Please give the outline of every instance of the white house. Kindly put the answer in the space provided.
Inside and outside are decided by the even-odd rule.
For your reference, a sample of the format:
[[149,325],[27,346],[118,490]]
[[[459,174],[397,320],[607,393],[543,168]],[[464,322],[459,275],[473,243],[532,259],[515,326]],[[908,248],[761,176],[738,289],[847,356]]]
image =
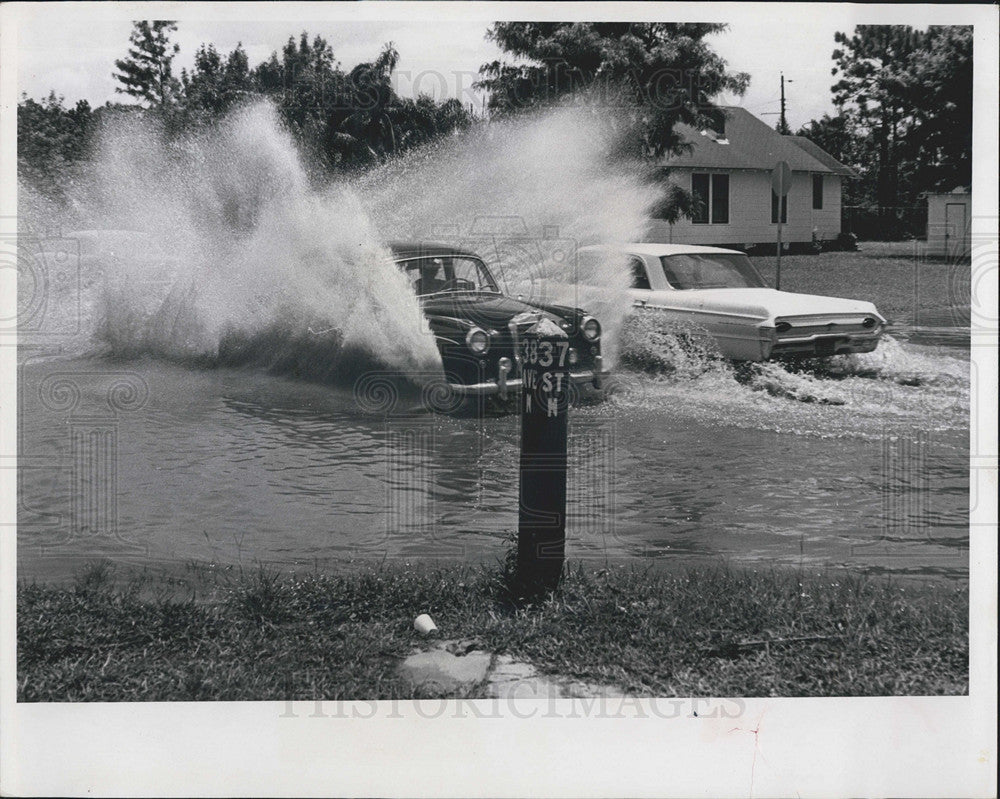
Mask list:
[[948,193],[930,193],[926,194],[927,204],[927,254],[931,256],[951,258],[967,258],[970,253],[971,196],[968,187],[959,187]]
[[670,181],[691,192],[697,206],[694,214],[673,224],[653,219],[647,237],[649,241],[747,247],[757,244],[775,244],[779,203],[771,188],[771,173],[777,162],[786,161],[792,170],[792,184],[782,208],[783,220],[782,241],[788,244],[803,244],[818,240],[833,240],[841,233],[842,179],[857,177],[856,173],[804,137],[782,135],[743,108],[727,107],[724,129],[700,131],[683,124],[676,128],[690,147],[682,155],[664,157],[662,164]]

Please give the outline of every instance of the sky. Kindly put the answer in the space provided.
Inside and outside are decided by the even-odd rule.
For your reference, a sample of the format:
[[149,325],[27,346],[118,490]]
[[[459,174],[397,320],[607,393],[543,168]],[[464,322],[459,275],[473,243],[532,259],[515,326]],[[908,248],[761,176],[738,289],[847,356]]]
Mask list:
[[[406,97],[422,91],[438,96],[458,96],[467,103],[483,101],[471,88],[481,64],[503,57],[501,51],[484,37],[488,22],[354,22],[306,21],[284,22],[180,21],[173,39],[182,47],[175,61],[176,72],[191,65],[198,44],[212,42],[221,52],[228,52],[241,42],[254,66],[303,30],[326,37],[345,70],[374,57],[385,42],[394,41],[400,56],[396,79],[397,92]],[[729,63],[731,70],[749,72],[753,80],[744,98],[724,97],[720,101],[742,105],[774,125],[779,108],[780,72],[785,71],[788,121],[793,128],[832,110],[830,91],[834,32],[844,26],[828,22],[803,29],[781,42],[779,56],[774,27],[737,21],[726,32],[710,37],[713,48]],[[70,103],[86,98],[93,106],[109,101],[128,101],[127,95],[115,94],[114,60],[125,55],[132,23],[124,19],[93,23],[82,38],[78,24],[25,24],[19,31],[19,90],[37,99],[53,89]]]
[[[396,78],[397,92],[405,97],[428,91],[439,99],[450,95],[478,105],[483,101],[471,87],[481,64],[504,57],[497,47],[484,37],[489,21],[464,19],[409,21],[361,20],[242,20],[202,18],[180,19],[173,38],[181,47],[175,63],[176,72],[191,66],[197,45],[211,42],[224,54],[241,42],[254,66],[303,30],[326,37],[344,70],[375,57],[385,42],[394,42],[400,55]],[[741,105],[774,126],[778,119],[781,71],[785,73],[788,124],[794,129],[833,110],[830,87],[835,31],[851,31],[857,20],[848,3],[839,10],[829,8],[804,16],[801,9],[790,8],[785,14],[738,13],[725,32],[711,36],[709,42],[734,70],[751,74],[751,85],[743,97],[719,97],[716,102]],[[129,102],[127,95],[115,94],[114,59],[125,56],[131,25],[129,17],[82,19],[70,13],[38,13],[21,20],[18,29],[18,89],[37,99],[53,89],[70,103],[86,98],[93,106],[109,101]]]

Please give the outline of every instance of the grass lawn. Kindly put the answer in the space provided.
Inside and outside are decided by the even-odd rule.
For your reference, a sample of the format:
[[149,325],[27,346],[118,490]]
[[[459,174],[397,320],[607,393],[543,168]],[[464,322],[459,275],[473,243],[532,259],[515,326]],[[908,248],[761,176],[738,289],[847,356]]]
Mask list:
[[430,646],[412,630],[412,619],[421,612],[431,612],[445,638],[469,638],[488,651],[526,660],[545,672],[597,683],[620,685],[631,694],[650,696],[812,696],[965,694],[968,690],[967,585],[898,583],[840,572],[746,571],[723,568],[668,574],[624,566],[600,570],[572,568],[557,594],[537,606],[516,610],[506,601],[501,569],[465,565],[415,568],[401,565],[361,566],[351,574],[280,575],[259,571],[231,578],[200,600],[151,595],[140,583],[114,580],[105,566],[88,569],[71,588],[22,583],[18,590],[18,694],[20,701],[97,701],[417,698],[394,674],[397,663],[416,648]]
[[[782,255],[781,290],[872,301],[882,314],[891,321],[912,323],[924,317],[945,318],[954,310],[955,324],[968,325],[971,271],[969,263],[950,263],[939,260],[929,260],[918,255],[919,242],[860,242],[858,252],[829,252],[816,255]],[[769,285],[774,285],[775,255],[753,256],[752,260]]]

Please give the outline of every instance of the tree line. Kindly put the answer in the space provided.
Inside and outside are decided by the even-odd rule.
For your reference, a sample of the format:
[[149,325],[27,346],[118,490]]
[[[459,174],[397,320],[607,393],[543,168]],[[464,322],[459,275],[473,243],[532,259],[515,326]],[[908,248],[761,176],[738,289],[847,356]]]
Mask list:
[[844,205],[852,208],[853,219],[847,220],[862,238],[894,238],[922,233],[926,221],[921,194],[972,185],[973,45],[972,26],[932,26],[923,31],[907,26],[857,26],[852,33],[836,33],[832,75],[837,79],[831,90],[836,113],[809,122],[799,132],[860,174],[860,180],[845,182]]
[[85,157],[102,122],[117,113],[142,113],[156,117],[168,136],[177,136],[209,126],[239,104],[263,97],[272,102],[313,166],[328,171],[357,169],[390,158],[426,141],[470,126],[473,115],[455,98],[439,102],[424,93],[414,99],[398,96],[391,80],[400,56],[392,43],[386,44],[374,59],[343,71],[330,45],[321,35],[290,37],[281,50],[253,67],[241,43],[229,53],[220,53],[212,43],[199,45],[191,68],[175,73],[174,62],[180,47],[169,38],[178,28],[173,20],[137,21],[131,33],[127,55],[115,61],[116,91],[134,99],[132,103],[108,103],[94,109],[85,99],[68,108],[54,91],[40,101],[22,95],[18,108],[18,154],[20,175],[43,187],[55,188],[69,166]]
[[[132,98],[136,104],[109,103],[95,110],[84,100],[69,108],[54,92],[40,102],[23,96],[18,109],[19,170],[39,182],[55,182],[66,166],[82,159],[102,119],[113,113],[154,113],[171,136],[212,124],[239,103],[258,97],[270,98],[314,167],[330,172],[363,168],[479,122],[459,101],[399,97],[391,81],[400,55],[390,42],[373,59],[344,72],[325,38],[304,33],[253,67],[241,45],[224,54],[208,43],[197,48],[192,69],[174,73],[176,22],[160,20],[135,22],[126,55],[115,62],[116,90]],[[845,206],[861,211],[861,221],[882,235],[897,236],[922,229],[923,216],[905,211],[920,208],[920,193],[971,184],[972,86],[972,27],[936,26],[920,31],[908,26],[857,26],[852,34],[836,33],[831,94],[837,112],[810,122],[797,131],[858,172],[860,179],[845,181]],[[488,27],[487,36],[512,58],[482,65],[476,86],[487,94],[490,117],[512,116],[559,104],[575,103],[591,110],[611,134],[608,158],[655,159],[686,147],[676,130],[678,122],[702,129],[717,126],[724,111],[714,101],[721,93],[744,94],[750,75],[732,71],[705,39],[726,29],[724,24],[704,23],[499,22]],[[663,199],[652,215],[673,220],[690,211],[690,194],[665,182]]]
[[[469,127],[476,121],[458,100],[435,101],[431,96],[399,97],[391,82],[400,55],[390,42],[374,59],[343,72],[328,42],[322,36],[291,38],[267,60],[252,67],[242,46],[221,54],[213,44],[202,44],[194,55],[194,66],[175,75],[174,60],[180,48],[169,37],[178,28],[173,20],[135,22],[126,56],[115,61],[116,91],[133,98],[134,104],[109,103],[95,109],[85,100],[70,108],[53,92],[41,101],[22,97],[18,113],[19,172],[40,186],[57,186],[67,167],[83,158],[101,121],[117,112],[154,114],[171,136],[208,126],[244,100],[260,97],[271,99],[312,165],[334,172],[367,167],[444,135]],[[609,158],[655,157],[683,146],[673,129],[679,121],[704,127],[716,123],[721,112],[711,98],[722,91],[743,92],[750,76],[727,71],[725,62],[706,44],[705,37],[726,28],[715,23],[494,23],[486,34],[519,63],[495,62],[481,66],[481,80],[474,85],[487,94],[490,117],[510,116],[576,100],[590,105],[610,131]],[[690,197],[669,187],[656,214],[675,217],[686,211]]]

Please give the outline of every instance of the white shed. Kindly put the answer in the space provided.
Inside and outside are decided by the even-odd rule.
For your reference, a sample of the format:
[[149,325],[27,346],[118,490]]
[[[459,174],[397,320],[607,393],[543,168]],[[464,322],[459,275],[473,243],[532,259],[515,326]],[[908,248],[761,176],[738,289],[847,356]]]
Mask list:
[[971,196],[968,187],[960,187],[948,193],[930,193],[926,194],[927,204],[927,255],[936,257],[957,258],[969,257],[970,251]]

